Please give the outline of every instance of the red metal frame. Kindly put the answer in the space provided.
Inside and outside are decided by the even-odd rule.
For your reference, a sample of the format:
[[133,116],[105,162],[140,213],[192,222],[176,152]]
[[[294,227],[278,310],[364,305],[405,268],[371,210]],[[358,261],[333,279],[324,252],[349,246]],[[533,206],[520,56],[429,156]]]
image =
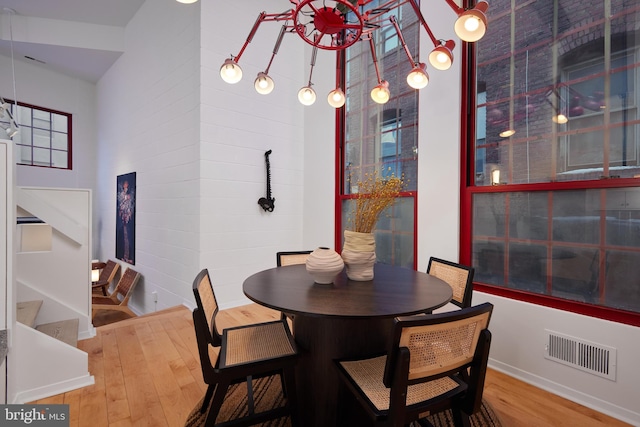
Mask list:
[[[476,187],[474,183],[474,148],[475,122],[472,118],[475,110],[476,80],[476,63],[475,46],[471,43],[462,43],[461,119],[461,136],[460,227],[460,246],[459,257],[461,263],[471,264],[472,232],[472,198],[474,194],[505,192],[542,191],[580,189],[600,189],[638,186],[638,180],[633,178],[605,179],[590,181],[575,181]],[[589,304],[508,288],[475,282],[474,290],[511,299],[579,314],[640,327],[640,313],[621,310],[608,307]],[[600,268],[600,274],[604,274],[604,269]],[[444,0],[451,5],[452,0]],[[602,266],[603,259],[598,259]]]
[[[361,40],[367,40],[373,31],[383,25],[382,18],[387,11],[401,6],[407,3],[411,5],[423,27],[436,47],[442,44],[434,35],[422,14],[416,0],[390,0],[371,10],[364,11],[364,7],[374,0],[358,0],[357,7],[347,0],[335,0],[336,6],[330,9],[320,0],[289,0],[295,8],[281,13],[269,14],[265,12],[261,12],[255,22],[245,42],[237,55],[232,57],[237,64],[246,48],[253,38],[262,22],[283,21],[292,21],[293,25],[285,25],[287,31],[291,32],[295,31],[304,41],[313,46],[327,50],[342,50]],[[458,14],[463,11],[453,0],[445,0],[455,13]],[[358,21],[350,24],[343,18],[349,13]],[[306,23],[302,22],[302,18],[308,18],[312,16],[313,20]],[[307,25],[313,23],[313,31],[308,31]],[[316,2],[323,6],[315,6]],[[346,10],[341,11],[338,6]],[[325,36],[329,36],[327,42]]]

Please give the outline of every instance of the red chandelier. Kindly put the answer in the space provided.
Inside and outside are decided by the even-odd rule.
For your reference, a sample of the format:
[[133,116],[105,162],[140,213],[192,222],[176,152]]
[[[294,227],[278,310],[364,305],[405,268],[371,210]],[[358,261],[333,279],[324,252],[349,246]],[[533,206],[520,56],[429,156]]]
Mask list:
[[[453,62],[453,49],[456,43],[452,40],[437,40],[421,13],[417,0],[390,0],[372,7],[373,0],[289,0],[294,8],[285,12],[276,14],[260,13],[239,53],[226,60],[220,68],[220,73],[223,80],[231,84],[239,82],[243,76],[239,63],[241,56],[263,22],[285,21],[277,40],[269,63],[264,71],[259,73],[254,83],[256,91],[261,94],[268,94],[274,89],[274,83],[268,73],[274,58],[286,33],[296,33],[313,48],[309,83],[299,91],[298,96],[301,103],[311,106],[317,97],[312,87],[311,77],[318,49],[333,50],[345,49],[360,41],[369,41],[378,83],[371,92],[372,99],[379,103],[386,103],[390,96],[387,82],[381,78],[377,63],[374,39],[374,31],[386,25],[392,25],[395,29],[412,67],[407,79],[408,85],[419,90],[428,84],[429,77],[426,71],[426,64],[414,60],[405,42],[395,17],[385,18],[388,12],[405,4],[410,4],[434,45],[428,61],[435,69],[444,70],[450,68]],[[488,2],[481,0],[472,8],[466,10],[458,6],[454,0],[444,0],[458,16],[453,27],[457,35],[463,41],[474,42],[482,38],[486,30]],[[345,104],[345,97],[342,88],[338,87],[329,93],[328,101],[331,106],[339,108]]]

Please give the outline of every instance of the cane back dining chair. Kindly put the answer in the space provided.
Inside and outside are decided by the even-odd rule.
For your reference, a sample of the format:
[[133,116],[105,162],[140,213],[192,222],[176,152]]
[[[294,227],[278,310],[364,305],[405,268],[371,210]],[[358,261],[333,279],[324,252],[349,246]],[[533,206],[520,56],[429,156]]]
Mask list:
[[473,285],[474,269],[475,268],[435,257],[430,257],[427,272],[429,274],[447,282],[453,290],[453,296],[450,302],[455,305],[461,308],[466,308],[471,306]]
[[108,297],[100,296],[92,296],[92,320],[99,310],[104,310],[117,311],[125,313],[134,318],[136,315],[128,306],[128,302],[131,297],[136,285],[141,277],[139,273],[128,267],[121,276],[113,292]]
[[285,251],[277,252],[276,257],[277,265],[278,267],[283,266],[293,265],[300,264],[305,264],[308,256],[312,251],[308,250],[303,251]]
[[[235,420],[232,425],[247,426],[290,415],[292,427],[299,424],[294,371],[298,356],[297,348],[285,321],[281,320],[254,324],[224,329],[220,333],[216,324],[216,319],[219,309],[207,268],[203,269],[196,277],[193,283],[193,290],[197,306],[192,313],[204,381],[208,386],[200,411],[203,415],[209,407],[205,425],[214,427],[229,386],[241,382],[247,382],[248,414],[241,419]],[[268,376],[280,374],[286,406],[256,413],[253,400],[252,379]],[[212,365],[209,351],[211,347],[219,349],[217,359]]]
[[[306,261],[309,255],[312,251],[310,250],[305,250],[303,251],[281,251],[276,253],[277,267],[293,265],[302,264],[306,264]],[[293,314],[281,312],[281,319],[285,320],[286,319],[293,320]],[[292,323],[289,325],[292,326]]]
[[96,282],[92,282],[92,290],[102,289],[101,290],[103,296],[108,296],[107,290],[115,277],[120,267],[119,264],[112,260],[108,260],[105,264],[101,271],[98,279]]
[[455,427],[470,426],[469,416],[479,410],[481,405],[491,338],[488,326],[493,306],[487,303],[477,306],[444,313],[395,319],[392,345],[387,354],[362,360],[339,360],[335,362],[342,382],[345,386],[341,390],[345,398],[351,394],[364,409],[375,426],[407,426],[415,420],[424,425],[430,425],[419,418],[451,408]]

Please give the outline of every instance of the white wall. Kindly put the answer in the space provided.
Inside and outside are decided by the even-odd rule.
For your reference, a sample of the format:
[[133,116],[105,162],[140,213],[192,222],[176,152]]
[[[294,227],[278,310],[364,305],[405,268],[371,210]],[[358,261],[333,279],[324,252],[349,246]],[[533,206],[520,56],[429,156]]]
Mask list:
[[[238,62],[243,70],[243,78],[238,84],[228,85],[220,78],[219,67],[232,54],[237,56],[260,11],[280,12],[283,2],[275,1],[246,0],[241,2],[202,2],[202,34],[201,221],[200,264],[209,269],[220,303],[224,306],[248,303],[242,292],[242,283],[246,277],[265,268],[276,267],[276,251],[305,249],[307,242],[303,241],[304,184],[306,180],[304,168],[307,117],[310,112],[297,101],[297,91],[308,82],[308,60],[305,56],[306,44],[295,34],[285,34],[281,47],[268,72],[275,82],[275,90],[269,95],[258,95],[252,86],[256,75],[267,68],[282,22],[263,22]],[[266,173],[264,152],[272,150],[270,157],[272,186],[275,208],[272,212],[266,212],[257,205],[258,198],[266,196]],[[332,140],[330,136],[323,143],[332,146]],[[332,167],[325,173],[332,179]],[[326,102],[319,107],[330,110]],[[329,192],[333,185],[328,182]],[[222,16],[234,17],[225,20]]]
[[[97,84],[98,168],[96,193],[98,234],[96,238],[100,243],[99,259],[115,259],[116,180],[118,175],[136,172],[136,257],[134,266],[123,263],[123,268],[131,267],[143,275],[129,304],[135,311],[150,312],[192,300],[191,283],[199,267],[200,220],[199,215],[199,104],[200,68],[199,53],[200,39],[199,4],[184,5],[172,0],[158,0],[144,3],[125,31],[125,52]],[[154,291],[158,293],[158,302],[154,303],[152,295]]]

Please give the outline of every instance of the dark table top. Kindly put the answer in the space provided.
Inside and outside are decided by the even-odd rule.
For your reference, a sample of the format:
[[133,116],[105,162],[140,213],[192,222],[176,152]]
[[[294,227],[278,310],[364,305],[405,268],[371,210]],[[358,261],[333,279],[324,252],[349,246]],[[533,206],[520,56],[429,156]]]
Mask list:
[[273,268],[259,272],[249,277],[244,281],[243,290],[246,296],[256,303],[281,311],[294,314],[325,316],[333,316],[342,318],[391,317],[416,314],[443,306],[452,298],[452,290],[447,283],[433,276],[407,268],[397,267],[376,263],[374,269],[374,279],[370,281],[353,281],[348,279],[344,270],[335,278],[333,285],[316,284],[313,279],[306,271],[305,264]]

